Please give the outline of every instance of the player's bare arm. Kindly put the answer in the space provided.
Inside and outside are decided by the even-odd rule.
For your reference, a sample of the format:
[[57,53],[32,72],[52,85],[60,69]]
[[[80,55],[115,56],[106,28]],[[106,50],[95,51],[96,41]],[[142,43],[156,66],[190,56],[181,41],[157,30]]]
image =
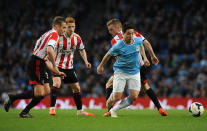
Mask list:
[[88,62],[86,53],[85,49],[81,49],[83,50],[79,50],[79,52],[81,56],[84,61],[87,68],[90,69],[91,68],[91,64]]
[[[54,69],[52,63],[48,60],[46,60],[45,63],[48,69],[52,71],[53,72],[57,71],[55,70]],[[59,75],[64,79],[65,76],[66,78],[66,74],[64,72],[60,72]]]
[[97,72],[98,74],[102,74],[104,69],[103,66],[104,68],[104,66],[110,58],[111,57],[108,52],[107,52],[105,56],[103,58],[101,62],[97,68]]
[[[48,46],[47,51],[47,53],[52,64],[52,66],[51,66],[49,64],[49,69],[55,73],[55,74],[66,77],[66,74],[62,72],[60,72],[56,66],[55,61],[55,59],[54,50],[52,46]],[[50,67],[51,67],[53,68],[51,69],[50,69]]]
[[155,55],[151,45],[147,40],[144,40],[143,43],[144,46],[146,46],[149,52],[151,59],[152,63],[156,65],[160,62],[159,61],[157,57]]
[[144,59],[144,65],[146,66],[150,66],[150,63],[147,57],[146,56],[145,50],[143,45],[141,48],[141,53]]

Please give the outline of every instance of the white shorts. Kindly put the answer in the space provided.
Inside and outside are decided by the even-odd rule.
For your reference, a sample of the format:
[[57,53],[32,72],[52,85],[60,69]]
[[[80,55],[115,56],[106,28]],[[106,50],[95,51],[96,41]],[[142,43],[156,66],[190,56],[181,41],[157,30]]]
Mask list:
[[140,91],[141,86],[140,73],[134,74],[135,75],[120,72],[116,72],[114,73],[113,86],[113,92],[123,92],[126,85],[127,83],[128,88],[131,89],[135,90]]

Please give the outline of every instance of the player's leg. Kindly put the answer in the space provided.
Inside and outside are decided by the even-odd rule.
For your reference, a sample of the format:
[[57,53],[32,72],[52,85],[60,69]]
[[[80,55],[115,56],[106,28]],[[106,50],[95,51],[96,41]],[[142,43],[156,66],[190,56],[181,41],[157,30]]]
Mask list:
[[29,111],[35,106],[44,98],[45,94],[46,94],[44,90],[44,85],[45,87],[48,86],[47,89],[49,86],[49,84],[47,83],[43,85],[34,85],[34,96],[33,98],[30,102],[22,111],[19,115],[20,117],[25,118],[29,118],[33,117],[30,113],[29,115]]
[[54,77],[53,80],[53,85],[51,89],[50,100],[50,109],[49,114],[52,115],[56,115],[56,110],[55,106],[57,97],[57,93],[59,92],[59,89],[61,85],[61,78],[59,77]]
[[8,112],[10,107],[13,103],[15,100],[22,99],[29,99],[33,97],[34,97],[34,91],[33,90],[29,90],[15,95],[9,94],[7,94],[4,104],[4,108],[6,112]]
[[[110,110],[110,111],[114,108],[113,105],[114,103],[121,99],[122,95],[123,92],[126,84],[126,80],[124,76],[123,77],[123,73],[118,73],[120,72],[114,74],[113,87],[113,93],[111,93],[111,94],[107,101],[107,105],[106,103],[108,110]],[[116,113],[111,114],[111,112],[107,112],[102,116],[105,117],[113,115],[112,117],[116,117]]]
[[[40,60],[36,59],[36,57],[32,56],[29,61],[27,65],[27,73],[29,77],[30,81],[29,82],[30,85],[37,84],[41,84],[39,80],[38,82],[38,77],[39,76],[35,75],[39,73],[39,71],[38,69],[40,69],[36,67],[39,66]],[[4,108],[6,112],[8,112],[10,107],[10,105],[12,105],[15,100],[20,99],[29,99],[34,97],[34,90],[28,90],[30,91],[26,91],[22,93],[14,95],[10,94],[7,97],[4,103]]]
[[113,74],[109,79],[106,84],[106,99],[107,101],[112,92],[113,88]]
[[[115,107],[114,107],[110,110],[111,114],[112,117],[114,113],[115,115],[117,111],[121,109],[125,108],[132,104],[136,99],[138,96],[141,86],[140,78],[140,74],[139,73],[134,75],[130,75],[128,74],[124,76],[127,78],[128,78],[126,84],[127,82],[127,84],[129,91],[129,96],[124,99]],[[116,115],[113,116],[116,117]]]
[[142,66],[140,70],[141,80],[142,86],[146,91],[146,92],[149,97],[153,102],[157,108],[159,112],[162,116],[167,116],[167,112],[164,111],[159,102],[156,95],[153,90],[152,90],[147,82],[147,75],[146,77],[147,70],[145,66]]
[[124,75],[122,74],[124,73],[118,73],[120,72],[116,73],[115,72],[113,79],[113,93],[111,93],[111,94],[106,103],[106,104],[108,111],[112,108],[114,103],[115,103],[116,100],[113,99],[117,97],[113,96],[115,91],[116,92],[123,92],[126,84],[126,80]]
[[70,84],[69,83],[69,87],[71,87],[73,92],[73,96],[77,109],[77,115],[94,115],[91,113],[87,112],[83,110],[82,109],[82,104],[81,93],[80,86],[78,82]]
[[67,85],[72,88],[73,93],[73,97],[77,108],[77,115],[94,115],[92,114],[82,110],[82,104],[81,93],[80,86],[78,81],[79,81],[76,74],[74,69],[66,69],[68,70],[64,70],[62,71],[66,73],[67,77],[63,79],[63,81],[65,84],[69,84]]
[[[44,61],[43,60],[39,60],[41,61],[36,63],[39,63],[35,66],[39,68],[36,68],[36,72],[34,73],[33,71],[33,75],[37,76],[36,77],[36,79],[33,79],[40,83],[42,84],[35,83],[34,86],[34,96],[32,100],[31,101],[19,115],[20,117],[25,118],[29,118],[33,116],[29,114],[29,111],[41,101],[44,97],[45,96],[49,95],[50,93],[50,84],[48,84],[52,81],[51,76],[51,72],[47,69]],[[43,83],[40,82],[45,82]],[[31,76],[30,78],[32,78]]]
[[149,83],[145,83],[143,86],[146,91],[146,92],[149,97],[153,102],[157,108],[159,112],[162,116],[167,116],[167,112],[161,107],[160,102],[159,102],[157,97],[153,90],[152,90],[148,84]]

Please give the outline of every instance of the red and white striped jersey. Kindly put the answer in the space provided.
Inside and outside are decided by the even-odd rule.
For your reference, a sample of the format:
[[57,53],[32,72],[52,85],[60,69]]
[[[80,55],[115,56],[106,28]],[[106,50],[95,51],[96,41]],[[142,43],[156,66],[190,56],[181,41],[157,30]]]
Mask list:
[[47,60],[47,48],[48,46],[52,46],[55,49],[57,45],[59,42],[59,36],[57,32],[53,29],[43,34],[37,41],[34,49],[32,53],[34,53],[32,54],[44,60]]
[[82,41],[80,36],[78,34],[74,33],[69,37],[66,37],[66,35],[61,35],[60,37],[60,41],[58,45],[57,44],[56,57],[56,66],[63,69],[72,69],[73,67],[73,63],[74,53],[76,48],[79,49],[84,49],[84,45]]
[[[122,31],[118,33],[117,34],[114,38],[113,38],[111,42],[112,44],[112,46],[118,42],[119,40],[123,39],[123,32]],[[141,37],[141,38],[144,42],[145,39],[141,34],[136,31],[134,31],[134,36],[137,37]],[[139,56],[140,64],[141,66],[144,65],[144,62],[140,51]]]

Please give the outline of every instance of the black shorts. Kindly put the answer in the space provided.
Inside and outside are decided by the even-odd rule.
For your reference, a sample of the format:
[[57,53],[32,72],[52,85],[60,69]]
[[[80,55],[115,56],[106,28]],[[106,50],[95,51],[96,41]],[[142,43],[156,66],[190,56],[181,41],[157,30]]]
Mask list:
[[43,85],[45,83],[50,83],[51,85],[52,79],[52,75],[50,71],[46,66],[45,61],[41,59],[36,56],[32,55],[27,65],[27,72],[29,79],[29,84],[32,85]]
[[141,84],[145,85],[147,82],[147,75],[148,71],[147,67],[143,66],[141,66],[140,71],[141,80]]
[[[79,81],[76,74],[74,69],[65,69],[59,68],[59,71],[63,72],[67,75],[63,80],[64,84],[70,84],[75,83]],[[57,77],[55,74],[54,77]]]

